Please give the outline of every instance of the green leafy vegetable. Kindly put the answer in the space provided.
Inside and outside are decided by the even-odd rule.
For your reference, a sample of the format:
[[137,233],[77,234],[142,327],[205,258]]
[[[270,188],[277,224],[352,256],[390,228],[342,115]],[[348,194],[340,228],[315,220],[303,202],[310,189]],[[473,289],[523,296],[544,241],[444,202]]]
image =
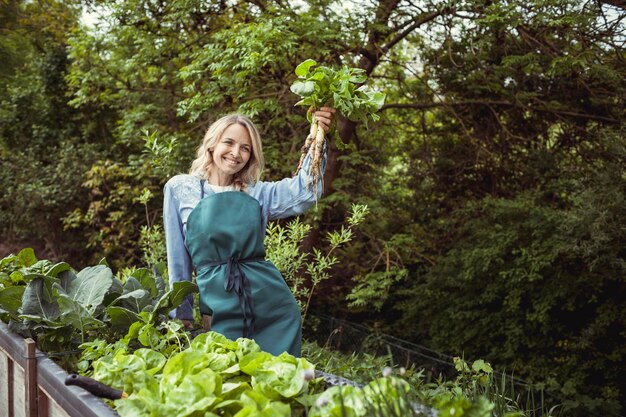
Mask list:
[[292,416],[292,410],[304,411],[304,405],[311,402],[309,396],[311,382],[303,378],[303,370],[314,370],[314,365],[301,358],[296,358],[286,353],[276,356],[263,352],[253,340],[241,338],[233,341],[216,332],[207,332],[197,336],[184,351],[173,354],[166,360],[164,355],[148,349],[139,349],[130,354],[126,346],[116,349],[93,344],[85,346],[90,354],[99,349],[107,353],[94,361],[92,377],[106,384],[129,393],[129,397],[114,402],[120,416],[159,415],[186,416],[190,415],[269,416]]
[[[363,69],[344,66],[338,70],[324,66],[318,66],[316,61],[309,59],[296,66],[295,73],[298,78],[290,87],[291,91],[302,98],[295,104],[306,106],[313,112],[323,106],[335,107],[343,116],[351,120],[363,122],[367,126],[369,121],[377,121],[380,117],[375,113],[383,106],[385,99],[385,94],[371,89],[364,84],[368,78]],[[319,180],[320,163],[325,141],[325,134],[313,116],[311,123],[311,128],[304,145],[296,174],[301,168],[307,153],[311,154],[310,174],[311,178],[311,184],[315,189]],[[338,137],[338,145],[342,144]]]
[[[87,267],[76,273],[66,262],[55,263],[45,260],[37,260],[31,248],[21,250],[18,255],[11,255],[0,260],[0,318],[8,322],[13,330],[27,337],[36,338],[40,349],[48,351],[73,351],[80,344],[90,339],[89,334],[97,334],[101,337],[113,340],[127,333],[135,323],[139,324],[132,336],[145,346],[157,348],[161,340],[159,333],[168,326],[156,328],[153,323],[165,321],[159,319],[183,301],[187,295],[197,291],[197,286],[190,282],[174,283],[170,291],[166,291],[161,270],[136,269],[122,282],[114,276],[104,260],[97,265]],[[168,343],[163,349],[172,348]]]
[[308,59],[297,66],[295,72],[298,78],[291,86],[291,91],[302,98],[296,105],[311,107],[316,110],[323,106],[335,107],[343,116],[355,121],[361,121],[367,125],[368,121],[376,121],[380,119],[376,113],[383,105],[386,97],[384,93],[376,91],[363,84],[367,81],[367,77],[363,69],[344,66],[338,70],[323,66],[318,66],[316,61]]

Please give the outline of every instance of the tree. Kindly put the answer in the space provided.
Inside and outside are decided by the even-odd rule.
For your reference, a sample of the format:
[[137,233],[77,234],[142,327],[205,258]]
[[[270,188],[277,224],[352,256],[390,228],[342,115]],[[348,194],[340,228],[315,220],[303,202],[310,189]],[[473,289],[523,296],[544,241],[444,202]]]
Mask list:
[[[560,399],[583,416],[591,410],[616,416],[623,398],[615,369],[620,369],[622,339],[607,343],[610,334],[620,333],[625,326],[619,293],[623,292],[623,266],[624,254],[619,245],[620,215],[623,184],[623,105],[624,77],[623,55],[618,36],[624,18],[596,4],[561,3],[480,3],[458,5],[445,28],[420,48],[423,69],[402,80],[405,99],[386,107],[415,129],[413,143],[407,142],[410,185],[416,209],[414,219],[430,233],[416,236],[416,246],[426,247],[426,254],[405,267],[415,271],[397,292],[392,291],[387,307],[396,306],[403,316],[396,324],[396,329],[415,338],[442,350],[464,351],[466,355],[485,357],[499,366],[520,366],[521,374],[536,380],[555,372]],[[595,214],[603,219],[592,232],[586,225]],[[600,348],[607,356],[601,358],[587,353]],[[424,88],[410,89],[414,79]],[[597,238],[604,242],[601,256]]]
[[8,250],[17,248],[19,241],[30,240],[58,256],[67,255],[73,248],[73,242],[63,235],[61,219],[65,214],[68,201],[78,200],[78,184],[98,147],[87,143],[82,128],[88,124],[96,124],[97,117],[91,114],[89,120],[80,112],[67,105],[66,97],[68,89],[64,79],[68,63],[66,51],[67,35],[77,24],[80,11],[75,2],[49,2],[41,3],[9,1],[0,10],[0,17],[3,29],[0,44],[4,63],[0,74],[0,162],[3,167],[0,180],[4,186],[0,197],[0,220],[2,237]]
[[[296,65],[307,58],[337,66],[344,64],[365,69],[371,83],[389,96],[380,121],[368,127],[340,118],[337,131],[346,148],[330,143],[324,197],[306,220],[316,225],[308,244],[318,246],[322,232],[341,222],[352,202],[367,203],[372,213],[349,248],[343,249],[341,265],[319,291],[318,306],[348,316],[343,298],[355,287],[351,300],[360,309],[359,317],[451,353],[460,349],[502,366],[519,365],[518,375],[546,380],[551,374],[561,386],[565,400],[575,391],[581,414],[594,408],[610,414],[622,398],[614,360],[622,359],[621,340],[607,342],[608,334],[623,332],[621,292],[624,260],[621,242],[624,96],[623,12],[606,3],[559,0],[520,2],[386,0],[371,2],[311,1],[304,3],[265,0],[230,2],[134,0],[96,2],[101,18],[95,27],[46,26],[46,13],[33,20],[63,47],[48,55],[51,71],[40,71],[16,52],[26,44],[34,52],[38,43],[15,36],[2,38],[1,51],[11,51],[11,66],[2,72],[3,118],[12,122],[2,129],[4,163],[32,135],[36,140],[32,148],[48,153],[50,143],[66,142],[67,163],[34,165],[40,171],[53,165],[59,174],[43,175],[39,190],[69,177],[67,184],[83,183],[82,201],[66,205],[65,225],[91,246],[85,257],[105,257],[118,266],[139,262],[140,227],[159,223],[162,185],[170,175],[186,171],[205,128],[219,116],[237,110],[251,115],[261,128],[268,165],[265,180],[289,175],[297,161],[307,124],[288,89]],[[26,231],[38,207],[24,185],[0,203],[23,216]],[[31,4],[14,2],[0,18],[17,28],[23,10],[47,10]],[[72,163],[74,143],[85,153],[87,139],[95,144],[84,164]],[[594,295],[580,309],[582,293]],[[50,197],[62,195],[58,188],[50,187]],[[60,175],[70,166],[77,170],[69,176]],[[58,199],[50,207],[60,208],[66,200]],[[27,158],[11,164],[15,172]],[[389,314],[367,314],[369,308]]]

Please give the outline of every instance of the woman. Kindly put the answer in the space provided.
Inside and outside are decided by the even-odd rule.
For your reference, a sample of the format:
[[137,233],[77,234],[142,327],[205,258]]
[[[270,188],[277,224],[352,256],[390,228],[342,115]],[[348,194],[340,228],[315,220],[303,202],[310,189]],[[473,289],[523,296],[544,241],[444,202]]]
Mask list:
[[[302,214],[313,204],[321,190],[321,183],[313,187],[308,174],[309,154],[297,176],[276,182],[258,181],[264,164],[260,135],[254,125],[246,116],[230,115],[218,120],[209,127],[188,175],[177,175],[168,181],[164,189],[164,224],[170,282],[191,281],[194,267],[200,294],[200,310],[206,327],[234,340],[241,336],[255,339],[262,349],[276,355],[286,351],[295,356],[300,356],[301,340],[301,316],[296,301],[281,275],[271,262],[265,260],[264,238],[267,221]],[[189,298],[170,315],[190,326],[193,319],[193,297]],[[314,114],[322,128],[327,132],[332,122],[334,108],[322,108]]]

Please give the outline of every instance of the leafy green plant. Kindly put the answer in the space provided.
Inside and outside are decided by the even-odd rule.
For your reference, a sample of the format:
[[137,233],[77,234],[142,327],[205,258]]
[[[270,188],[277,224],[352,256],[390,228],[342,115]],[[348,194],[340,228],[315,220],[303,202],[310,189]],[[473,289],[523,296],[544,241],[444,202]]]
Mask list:
[[411,398],[410,386],[404,379],[386,374],[369,382],[361,388],[350,386],[334,386],[319,395],[314,406],[309,414],[309,417],[336,416],[341,417],[347,416],[362,417],[370,416],[381,417],[417,417],[432,416],[432,410],[414,403]]
[[[382,241],[382,249],[374,262],[368,272],[356,275],[352,278],[356,285],[352,288],[346,299],[350,308],[356,310],[362,310],[368,307],[372,307],[376,311],[381,311],[382,308],[389,295],[390,290],[393,285],[405,279],[408,275],[408,271],[404,267],[399,251],[393,247],[399,244],[392,240],[391,242]],[[403,245],[405,241],[401,240],[399,245]]]
[[[362,121],[366,126],[369,120],[377,121],[379,117],[376,113],[384,104],[385,94],[374,90],[363,84],[368,79],[363,69],[344,66],[338,70],[324,66],[318,66],[316,61],[309,59],[296,66],[295,73],[299,78],[290,87],[291,91],[302,98],[295,105],[308,106],[309,114],[325,105],[336,108],[340,114],[349,119]],[[309,171],[314,188],[318,182],[321,159],[325,141],[325,133],[313,116],[311,120],[310,132],[306,139],[296,174],[300,169],[307,153],[311,152],[311,163]],[[338,143],[342,144],[341,139],[337,136]]]
[[300,245],[311,230],[311,225],[301,222],[298,216],[284,226],[277,222],[269,222],[266,231],[265,244],[267,257],[277,268],[290,286],[291,290],[295,297],[302,311],[303,305],[302,299],[306,298],[308,294],[308,290],[306,286],[305,277],[301,272],[302,267],[305,263],[309,254],[301,251]]
[[[358,353],[357,352],[347,353],[332,350],[326,346],[320,346],[313,342],[305,341],[302,348],[303,355],[313,362],[322,370],[331,374],[338,375],[360,384],[365,384],[379,377],[383,369],[392,366],[392,359],[388,356],[376,356],[364,352]],[[408,369],[403,372],[403,377],[408,378],[414,387],[418,388],[422,378],[420,373],[413,369]]]
[[215,332],[207,332],[196,337],[185,350],[175,354],[158,352],[152,349],[141,348],[130,352],[124,349],[109,349],[108,353],[93,362],[93,372],[88,373],[95,379],[129,394],[128,398],[115,401],[114,405],[121,416],[157,414],[161,415],[186,416],[195,413],[213,413],[217,415],[262,415],[283,416],[302,415],[313,399],[308,396],[321,390],[318,382],[304,376],[315,368],[309,361],[286,354],[276,356],[263,352],[254,341],[242,338],[232,341]]
[[149,267],[157,266],[163,262],[166,258],[165,234],[162,225],[158,224],[155,224],[151,226],[143,225],[140,230],[139,244],[142,254],[142,260],[143,264]]
[[449,380],[440,379],[433,383],[423,384],[422,389],[417,391],[419,402],[434,407],[440,411],[440,415],[452,416],[457,415],[461,411],[473,415],[504,417],[539,416],[551,417],[560,415],[561,409],[556,406],[549,408],[543,398],[534,399],[536,387],[527,386],[522,389],[516,388],[516,382],[512,376],[502,373],[498,379],[490,364],[480,359],[470,363],[459,357],[454,357],[454,366],[457,372],[456,378]]
[[139,314],[140,320],[135,322],[129,327],[128,332],[124,337],[109,343],[105,340],[99,339],[84,343],[79,346],[82,352],[76,368],[83,374],[92,376],[93,372],[93,363],[107,357],[116,356],[119,352],[126,354],[142,349],[148,349],[168,357],[189,347],[192,339],[183,324],[178,321],[165,320],[157,324],[151,321],[148,313],[143,312]]
[[[368,207],[364,205],[354,204],[347,220],[347,226],[343,225],[338,231],[332,231],[327,234],[328,249],[324,251],[314,247],[311,253],[305,253],[301,251],[300,245],[310,230],[310,226],[302,223],[297,219],[292,220],[285,228],[276,222],[268,225],[265,241],[267,252],[267,257],[281,272],[289,285],[301,309],[304,322],[313,295],[317,286],[330,277],[330,269],[339,261],[333,252],[352,241],[354,234],[354,228],[363,222],[368,212]],[[307,285],[306,276],[311,284]]]
[[[454,359],[454,366],[457,372],[457,376],[447,381],[442,375],[435,381],[427,382],[424,371],[413,366],[407,368],[394,366],[392,356],[374,356],[365,352],[357,353],[346,353],[319,346],[315,343],[305,342],[303,346],[303,356],[315,363],[318,368],[328,373],[342,376],[361,385],[367,385],[380,378],[381,372],[383,376],[392,376],[402,379],[410,386],[410,390],[402,401],[412,403],[412,411],[407,411],[407,416],[412,412],[426,412],[428,408],[436,409],[440,415],[478,415],[498,417],[544,416],[551,417],[563,415],[560,407],[554,406],[550,407],[540,394],[537,387],[528,386],[523,389],[516,386],[517,381],[511,376],[503,373],[497,377],[490,364],[480,359],[469,363],[458,357]],[[367,415],[378,416],[376,409],[382,407],[388,411],[401,405],[386,404],[379,401],[374,404],[365,404],[369,411]]]
[[[79,346],[83,353],[78,362],[64,365],[130,394],[127,399],[119,400],[113,404],[121,415],[145,415],[150,413],[186,416],[194,412],[209,412],[219,415],[326,416],[418,416],[429,410],[414,401],[425,397],[445,415],[457,415],[462,411],[469,415],[487,416],[497,405],[487,398],[492,368],[483,361],[475,361],[471,367],[461,360],[457,360],[457,368],[461,374],[453,385],[444,384],[426,395],[419,393],[430,388],[421,382],[421,373],[402,369],[398,378],[386,365],[391,358],[353,355],[348,359],[304,345],[307,356],[318,359],[326,370],[345,371],[355,368],[363,380],[364,387],[333,387],[325,389],[322,380],[313,376],[314,364],[287,354],[276,356],[261,351],[254,341],[242,338],[232,341],[214,332],[204,333],[192,339],[179,322],[158,319],[189,292],[186,286],[165,293],[158,272],[140,268],[127,270],[120,280],[104,263],[75,272],[66,264],[37,260],[32,249],[25,249],[19,253],[0,260],[0,305],[4,314],[19,320],[29,331],[37,334],[39,340],[56,340],[57,345],[47,344],[42,347],[72,348],[79,335],[86,341]],[[28,300],[27,291],[41,300],[41,311],[32,311],[8,302],[11,294],[5,291],[21,287],[24,300]],[[70,323],[61,330],[68,333],[53,333],[55,320],[62,324]],[[518,414],[505,413],[493,416],[513,416]],[[28,287],[39,279],[41,285]],[[334,243],[342,240],[339,232]]]
[[458,372],[458,376],[456,382],[463,390],[471,396],[476,396],[484,393],[491,381],[493,373],[493,369],[489,363],[487,363],[483,360],[476,360],[470,366],[466,361],[459,357],[455,357],[454,359],[455,368]]
[[368,80],[363,69],[344,66],[338,70],[325,66],[318,66],[316,61],[309,59],[296,66],[295,73],[299,78],[291,86],[291,91],[303,98],[295,104],[310,107],[316,110],[323,106],[333,106],[344,116],[352,120],[360,121],[366,124],[370,121],[377,121],[380,117],[375,113],[383,106],[386,95],[362,84]]
[[39,348],[47,352],[64,351],[74,351],[78,345],[98,337],[112,340],[126,333],[134,323],[139,322],[144,326],[138,337],[149,338],[149,327],[160,321],[173,308],[181,303],[187,294],[197,291],[195,284],[187,282],[174,284],[167,292],[158,267],[152,271],[141,268],[134,271],[122,281],[114,276],[111,270],[105,263],[85,268],[77,272],[64,262],[54,264],[46,260],[37,260],[32,249],[28,248],[0,260],[0,315],[14,331],[37,340]]
[[391,376],[386,368],[381,379],[380,367],[377,376],[363,386],[335,386],[327,389],[320,378],[315,378],[314,365],[307,360],[284,353],[276,356],[261,351],[254,341],[242,338],[232,341],[214,332],[207,332],[196,337],[185,350],[174,352],[162,352],[145,348],[131,349],[124,343],[109,344],[106,350],[101,342],[83,346],[86,356],[91,356],[97,350],[106,353],[93,362],[93,367],[85,373],[103,383],[128,393],[128,398],[114,401],[113,405],[121,416],[134,415],[165,414],[174,416],[201,415],[245,416],[260,415],[303,417],[324,416],[352,416],[356,417],[375,416],[414,416],[431,415],[429,409],[413,403],[410,384],[400,377]]

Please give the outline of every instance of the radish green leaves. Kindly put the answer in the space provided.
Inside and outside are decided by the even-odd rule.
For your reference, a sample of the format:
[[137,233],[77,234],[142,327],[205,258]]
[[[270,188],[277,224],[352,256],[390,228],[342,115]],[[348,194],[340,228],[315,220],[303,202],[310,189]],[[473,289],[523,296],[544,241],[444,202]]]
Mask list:
[[345,66],[338,70],[323,66],[318,66],[316,61],[309,59],[296,66],[295,74],[299,77],[291,86],[291,91],[302,98],[296,105],[302,105],[318,109],[323,106],[335,107],[344,117],[354,121],[361,121],[367,126],[368,121],[376,121],[380,118],[376,113],[383,105],[386,97],[384,93],[376,91],[363,84],[367,79],[364,70],[359,68],[350,68]]

